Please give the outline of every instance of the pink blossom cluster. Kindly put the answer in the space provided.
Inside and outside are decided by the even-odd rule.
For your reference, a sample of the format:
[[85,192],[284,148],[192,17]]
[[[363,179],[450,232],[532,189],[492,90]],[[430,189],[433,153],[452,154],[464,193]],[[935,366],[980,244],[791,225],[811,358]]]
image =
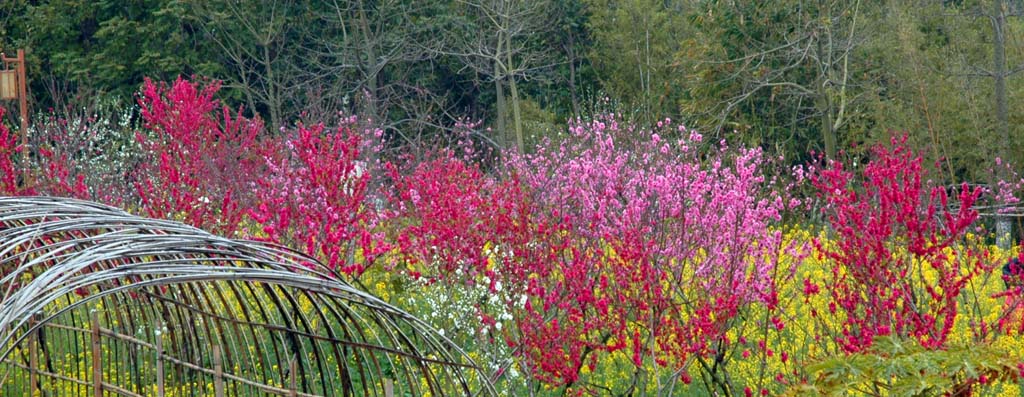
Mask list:
[[629,349],[637,366],[650,359],[661,365],[681,369],[691,355],[709,355],[726,340],[726,333],[741,310],[751,304],[774,306],[777,301],[774,273],[781,253],[788,249],[782,239],[781,213],[800,201],[787,199],[781,185],[766,174],[766,159],[759,149],[731,149],[723,142],[707,145],[700,134],[665,120],[656,131],[644,131],[608,116],[589,122],[578,122],[570,127],[571,137],[557,145],[541,146],[535,154],[512,157],[509,167],[533,196],[536,214],[565,229],[547,248],[558,253],[553,259],[514,264],[542,276],[539,287],[525,280],[531,299],[519,321],[524,348],[552,381],[573,382],[586,355],[593,366],[598,353]]
[[379,217],[377,208],[370,200],[370,166],[375,163],[369,161],[366,152],[373,149],[364,137],[380,134],[359,130],[354,119],[345,119],[335,130],[329,131],[321,124],[310,127],[299,125],[295,136],[285,141],[281,155],[266,157],[268,171],[263,179],[259,180],[256,196],[257,202],[248,213],[261,228],[263,238],[300,248],[309,255],[320,259],[331,268],[346,274],[359,275],[383,253],[390,248],[376,228]]
[[144,161],[135,169],[136,189],[145,213],[151,217],[180,219],[189,224],[221,234],[232,234],[237,230],[252,202],[252,192],[256,181],[262,178],[265,148],[258,139],[263,127],[259,119],[250,120],[220,104],[214,97],[220,84],[213,82],[203,85],[180,78],[170,85],[145,80],[139,100],[146,129],[136,135],[145,155],[153,161]]

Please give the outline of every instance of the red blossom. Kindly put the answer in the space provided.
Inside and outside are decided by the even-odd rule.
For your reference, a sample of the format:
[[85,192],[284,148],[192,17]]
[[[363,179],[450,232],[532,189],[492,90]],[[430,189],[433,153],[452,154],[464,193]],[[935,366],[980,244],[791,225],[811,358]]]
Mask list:
[[[917,338],[925,347],[936,348],[944,345],[957,315],[957,297],[968,282],[985,269],[983,256],[971,249],[945,251],[963,237],[978,215],[972,208],[982,191],[963,185],[957,194],[958,208],[951,212],[946,191],[942,186],[928,186],[921,180],[925,175],[920,158],[907,148],[905,137],[892,139],[891,148],[879,145],[871,149],[872,158],[864,168],[861,180],[843,168],[841,163],[833,162],[812,177],[812,182],[827,205],[824,209],[835,236],[827,243],[816,240],[814,246],[830,268],[831,281],[827,284],[830,313],[843,312],[838,342],[845,351],[858,352],[870,346],[875,336],[894,334]],[[928,267],[938,275],[934,283],[924,279],[918,266]],[[805,295],[817,289],[805,280]]]

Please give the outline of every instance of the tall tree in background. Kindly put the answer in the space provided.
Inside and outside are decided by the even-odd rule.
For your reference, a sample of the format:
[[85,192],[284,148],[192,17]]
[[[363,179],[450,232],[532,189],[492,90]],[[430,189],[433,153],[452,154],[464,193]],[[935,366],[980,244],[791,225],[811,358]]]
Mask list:
[[[525,148],[525,141],[520,100],[519,82],[530,78],[553,63],[547,48],[539,44],[551,27],[551,3],[546,0],[460,0],[455,2],[452,13],[466,17],[453,25],[442,53],[457,57],[465,66],[494,84],[496,99],[496,122],[498,134],[507,147],[513,144],[521,153]],[[512,111],[511,121],[508,116],[509,107]],[[507,85],[509,92],[506,99],[505,89]],[[508,126],[510,121],[512,125],[511,132]]]
[[838,135],[863,114],[863,97],[876,88],[869,55],[861,47],[877,32],[868,23],[877,17],[878,7],[863,7],[860,1],[817,0],[812,2],[785,1],[767,2],[707,3],[692,16],[702,38],[714,43],[692,59],[699,78],[708,82],[708,88],[694,88],[694,101],[683,108],[700,115],[699,109],[709,109],[700,124],[704,129],[720,133],[731,126],[739,132],[761,127],[760,144],[789,146],[788,151],[805,151],[815,146],[801,148],[800,142],[816,142],[822,145],[827,156],[834,159],[842,138]]
[[317,85],[321,98],[348,98],[358,103],[354,110],[366,120],[410,142],[417,141],[422,132],[432,128],[446,128],[444,120],[457,118],[452,101],[438,89],[437,81],[447,75],[438,56],[438,37],[445,18],[443,5],[437,2],[417,0],[389,0],[375,1],[357,0],[325,2],[314,9],[317,23],[309,25],[303,36],[308,39],[308,55],[304,71],[308,80],[321,82]]
[[601,0],[585,0],[585,4],[592,15],[588,26],[593,35],[594,43],[590,50],[589,55],[596,68],[600,71],[599,77],[602,87],[615,98],[629,104],[638,114],[642,122],[648,125],[659,119],[678,116],[678,101],[687,91],[686,73],[679,59],[693,42],[690,27],[685,18],[690,5],[683,1],[639,0],[620,1]]
[[216,77],[224,79],[230,88],[237,89],[250,111],[263,111],[269,118],[269,126],[274,130],[281,128],[289,117],[287,113],[294,98],[290,93],[307,83],[296,73],[300,47],[296,29],[304,22],[300,18],[308,5],[296,0],[277,0],[262,2],[239,2],[230,0],[198,1],[189,0],[190,14],[205,33],[204,37],[212,41],[218,48],[219,60],[225,67],[225,74]]
[[[958,7],[950,7],[951,11],[958,12],[960,17],[979,18],[987,22],[990,28],[991,57],[992,69],[987,69],[977,64],[964,65],[973,73],[968,73],[991,79],[993,85],[992,94],[994,119],[992,128],[996,155],[1003,161],[1008,161],[1018,165],[1022,158],[1013,149],[1016,143],[1011,129],[1007,90],[1008,78],[1024,69],[1024,62],[1015,62],[1011,69],[1008,59],[1008,48],[1013,37],[1008,17],[1021,16],[1024,11],[1020,9],[1020,3],[1015,7],[1003,0],[992,0],[988,5],[984,2]],[[1006,216],[998,216],[996,224],[997,242],[1001,248],[1009,248],[1010,244],[1009,238],[1012,227],[1010,219]],[[996,166],[995,180],[1008,181],[1011,175],[1006,167]]]

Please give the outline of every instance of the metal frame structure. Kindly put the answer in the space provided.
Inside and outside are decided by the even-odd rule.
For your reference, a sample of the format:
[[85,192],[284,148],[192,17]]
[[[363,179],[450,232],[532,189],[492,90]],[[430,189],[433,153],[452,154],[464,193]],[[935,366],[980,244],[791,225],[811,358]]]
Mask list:
[[38,390],[58,395],[261,395],[394,396],[496,395],[486,375],[462,350],[416,317],[346,283],[341,277],[312,258],[280,246],[222,238],[177,222],[142,218],[108,206],[79,200],[45,197],[0,197],[0,395],[28,395]]

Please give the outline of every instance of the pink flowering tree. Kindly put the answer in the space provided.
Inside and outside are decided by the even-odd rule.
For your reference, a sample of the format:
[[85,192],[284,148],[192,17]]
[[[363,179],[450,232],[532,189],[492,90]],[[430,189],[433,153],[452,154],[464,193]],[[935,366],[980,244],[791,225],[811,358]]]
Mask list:
[[[735,388],[725,377],[728,352],[735,341],[726,336],[741,320],[739,315],[754,304],[772,310],[778,302],[774,277],[781,253],[788,249],[782,238],[781,212],[799,202],[787,200],[778,183],[766,174],[766,159],[759,149],[731,149],[722,142],[705,145],[700,134],[664,121],[656,131],[645,131],[621,123],[614,116],[572,124],[569,138],[558,145],[544,145],[534,154],[512,158],[512,172],[535,197],[537,217],[566,230],[516,248],[524,259],[512,262],[515,285],[526,293],[525,303],[515,302],[519,337],[511,342],[520,349],[532,374],[543,382],[575,390],[600,390],[594,379],[581,379],[581,373],[594,371],[602,355],[635,366],[633,386],[655,383],[660,390],[671,390],[677,381],[690,382],[689,363],[697,362],[703,376],[720,391],[733,393]],[[532,261],[527,251],[549,252],[554,255]]]

